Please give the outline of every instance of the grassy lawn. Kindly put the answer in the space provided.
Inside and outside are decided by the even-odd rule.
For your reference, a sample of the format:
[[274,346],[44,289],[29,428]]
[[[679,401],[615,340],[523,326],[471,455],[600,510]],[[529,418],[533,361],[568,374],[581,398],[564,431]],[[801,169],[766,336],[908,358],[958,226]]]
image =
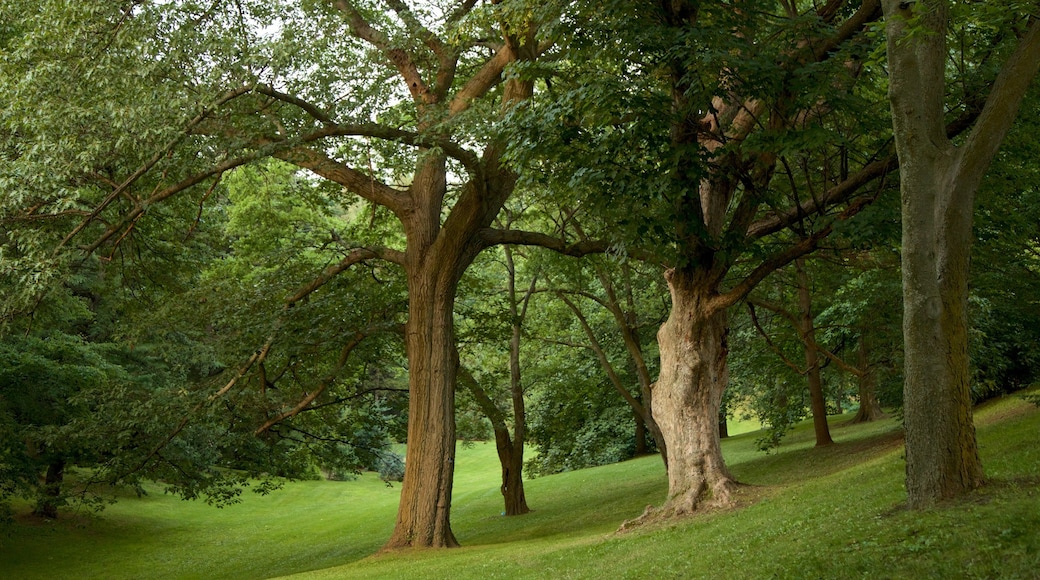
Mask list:
[[244,503],[221,510],[163,495],[157,489],[144,498],[129,497],[97,516],[77,516],[46,524],[22,517],[0,544],[0,576],[14,578],[254,578],[299,574],[301,578],[718,578],[899,577],[912,578],[980,577],[1037,578],[1040,568],[1040,410],[1012,396],[978,409],[979,441],[990,484],[966,499],[925,512],[904,511],[902,445],[894,420],[848,427],[848,416],[831,418],[836,446],[814,450],[810,424],[797,427],[777,453],[765,455],[754,449],[755,432],[732,437],[722,444],[736,478],[751,485],[740,492],[740,509],[699,515],[668,526],[657,525],[617,534],[619,524],[662,500],[666,487],[661,459],[653,457],[531,480],[525,490],[534,513],[514,518],[502,517],[494,445],[479,443],[459,450],[453,508],[453,527],[463,549],[376,554],[391,531],[398,492],[369,475],[353,482],[295,482],[267,497],[246,496]]

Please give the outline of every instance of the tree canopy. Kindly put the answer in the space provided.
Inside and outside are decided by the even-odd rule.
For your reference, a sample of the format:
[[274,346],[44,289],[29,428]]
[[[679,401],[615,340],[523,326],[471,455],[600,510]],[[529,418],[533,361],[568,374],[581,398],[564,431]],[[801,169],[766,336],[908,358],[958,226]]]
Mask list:
[[[450,515],[456,439],[473,435],[496,437],[507,514],[527,513],[520,474],[528,441],[540,452],[529,466],[546,474],[660,450],[668,472],[669,496],[643,519],[676,516],[730,503],[740,485],[727,470],[719,442],[728,414],[755,415],[771,429],[766,449],[811,408],[820,446],[830,442],[826,413],[858,404],[862,421],[905,404],[911,505],[923,506],[981,483],[970,422],[970,400],[1027,384],[1036,376],[1035,285],[1038,230],[1029,208],[1035,191],[1033,111],[1012,125],[1040,64],[1040,29],[1032,2],[849,0],[638,1],[388,0],[79,3],[0,1],[0,494],[30,495],[50,518],[70,496],[66,468],[89,485],[159,479],[185,496],[230,501],[255,478],[302,477],[375,469],[403,483],[391,548],[456,546]],[[941,447],[967,462],[954,468],[937,459]],[[963,484],[936,487],[953,469]],[[393,443],[407,444],[402,471]],[[931,432],[952,422],[948,440]]]

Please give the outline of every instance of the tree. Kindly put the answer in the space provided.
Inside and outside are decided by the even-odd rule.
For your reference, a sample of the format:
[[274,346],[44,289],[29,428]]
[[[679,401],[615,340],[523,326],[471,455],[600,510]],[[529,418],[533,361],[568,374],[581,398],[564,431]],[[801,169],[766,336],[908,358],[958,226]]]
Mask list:
[[821,375],[822,355],[816,336],[816,328],[812,305],[812,290],[804,259],[800,258],[795,260],[796,284],[799,310],[797,315],[787,311],[781,305],[753,298],[748,299],[749,308],[756,328],[767,342],[772,343],[769,336],[759,323],[754,310],[754,306],[762,306],[788,319],[798,331],[801,345],[804,352],[804,367],[799,366],[785,357],[780,350],[776,349],[785,362],[797,372],[806,377],[809,391],[817,447],[833,444],[827,421],[827,410]]
[[[505,143],[493,122],[531,96],[534,84],[521,73],[547,48],[535,39],[543,15],[518,2],[447,1],[414,6],[401,2],[241,2],[201,6],[191,2],[119,5],[92,2],[69,13],[65,7],[16,2],[11,12],[25,29],[46,32],[25,35],[14,54],[21,75],[11,74],[12,96],[35,97],[44,114],[34,120],[11,107],[18,133],[38,146],[20,161],[62,168],[48,184],[33,183],[22,190],[51,192],[40,199],[27,195],[11,200],[27,223],[45,216],[55,228],[66,227],[62,241],[38,252],[61,257],[106,248],[115,254],[141,224],[158,214],[187,216],[192,193],[205,202],[205,190],[232,169],[273,156],[334,185],[324,192],[344,205],[358,204],[373,211],[374,222],[396,221],[396,231],[381,244],[349,239],[346,255],[282,301],[286,312],[356,265],[382,262],[402,268],[407,283],[408,309],[404,332],[409,374],[408,453],[399,514],[388,547],[457,545],[449,519],[455,445],[454,396],[458,362],[452,311],[460,278],[479,252],[504,240],[491,225],[515,187],[517,175],[504,164]],[[228,394],[241,374],[264,362],[280,332],[277,319],[267,340],[214,399]],[[89,75],[105,80],[96,87],[72,87],[58,98],[44,83]],[[138,114],[118,118],[118,136],[105,135],[115,111],[132,101]],[[76,179],[87,184],[87,194],[65,198],[54,195]],[[89,146],[79,152],[54,135],[72,135]],[[89,237],[80,249],[69,243]],[[277,18],[275,29],[260,26]]]
[[[637,308],[633,266],[626,261],[616,265],[616,273],[613,277],[606,262],[590,258],[585,261],[594,274],[600,290],[596,292],[591,290],[558,288],[555,293],[574,315],[587,339],[588,346],[593,352],[614,388],[631,408],[636,420],[636,454],[647,453],[646,434],[648,430],[667,467],[667,449],[662,435],[652,414],[651,368],[646,359],[643,333],[641,327],[640,316],[649,314],[645,308],[641,311]],[[635,376],[639,386],[637,395],[631,394],[615,368],[588,318],[576,300],[578,296],[597,304],[610,314],[625,348],[627,365]]]
[[[477,404],[492,425],[501,469],[501,491],[504,502],[504,514],[508,516],[522,515],[530,512],[523,486],[524,447],[527,439],[527,416],[525,398],[526,389],[521,373],[521,346],[525,321],[538,278],[537,272],[532,276],[527,288],[521,295],[517,290],[517,266],[512,248],[505,246],[503,252],[506,280],[505,292],[508,312],[509,328],[508,353],[508,378],[509,412],[504,412],[489,394],[490,389],[484,387],[471,371],[463,365],[460,371],[460,383],[471,392]],[[512,434],[506,421],[511,416]],[[483,321],[478,320],[475,324],[483,326]]]
[[[906,431],[908,503],[913,508],[927,507],[942,499],[960,495],[981,485],[983,477],[972,418],[968,348],[968,279],[974,197],[984,175],[1017,114],[1017,110],[1040,66],[1040,19],[997,4],[972,11],[975,6],[938,0],[905,1],[884,0],[890,80],[889,91],[896,145],[899,157],[903,215],[902,256],[905,354],[904,419]],[[957,145],[949,138],[945,119],[948,60],[947,34],[950,27],[976,28],[971,18],[996,20],[1000,34],[1013,38],[1014,48],[1004,62],[967,134]],[[982,44],[986,59],[997,56],[1004,43]]]
[[[572,18],[582,26],[566,43],[580,50],[573,60],[575,84],[553,83],[560,94],[538,125],[541,150],[556,151],[557,170],[572,188],[579,186],[600,194],[586,205],[597,210],[623,247],[653,247],[670,267],[665,276],[672,300],[671,314],[658,333],[662,370],[653,390],[653,414],[661,429],[669,454],[669,497],[657,513],[664,516],[688,513],[707,503],[727,504],[736,485],[720,454],[718,416],[727,379],[728,331],[727,312],[773,271],[812,251],[840,219],[851,217],[875,196],[864,187],[895,168],[884,142],[884,127],[858,113],[880,97],[870,83],[859,82],[872,47],[865,30],[881,15],[878,1],[848,2],[839,0],[811,6],[788,2],[671,2],[653,6],[618,1]],[[590,79],[589,53],[609,63]],[[777,233],[790,229],[802,234],[785,238]]]

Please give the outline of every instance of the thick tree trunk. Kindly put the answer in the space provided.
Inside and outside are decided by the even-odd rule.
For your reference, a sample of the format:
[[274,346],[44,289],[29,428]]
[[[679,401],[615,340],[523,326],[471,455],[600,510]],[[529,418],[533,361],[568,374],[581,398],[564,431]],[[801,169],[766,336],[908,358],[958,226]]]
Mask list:
[[858,367],[861,371],[858,378],[858,387],[859,409],[851,423],[871,422],[885,417],[880,405],[876,392],[877,378],[870,360],[868,341],[865,332],[860,338],[858,352]]
[[815,329],[811,305],[811,290],[803,259],[795,260],[797,279],[802,339],[805,354],[806,370],[817,447],[833,444],[827,420],[826,403],[822,385],[819,355],[815,339]]
[[971,399],[967,328],[968,271],[972,208],[970,196],[965,202],[957,199],[954,185],[948,182],[946,154],[937,151],[932,159],[903,169],[903,280],[905,356],[904,421],[906,432],[907,488],[909,502],[912,507],[926,507],[941,499],[955,496],[982,485],[983,473],[976,442]]
[[61,495],[61,488],[63,483],[65,463],[63,459],[56,459],[49,464],[45,475],[43,488],[41,490],[33,514],[37,516],[53,519],[58,518],[58,511]]
[[[968,272],[974,196],[985,173],[1012,124],[1022,100],[1040,69],[1040,21],[1032,20],[1003,65],[970,132],[959,147],[946,138],[945,76],[948,58],[946,37],[950,24],[950,3],[945,0],[900,1],[884,0],[890,80],[889,87],[895,142],[900,162],[903,226],[902,257],[905,349],[904,422],[906,430],[907,490],[910,507],[926,507],[941,499],[955,496],[982,485],[983,475],[974,430],[969,384],[967,325]],[[912,34],[908,22],[916,22]]]
[[670,270],[666,275],[672,298],[672,309],[668,319],[657,333],[661,357],[661,374],[653,390],[654,415],[669,450],[668,476],[669,488],[667,501],[660,511],[664,516],[691,513],[704,503],[723,505],[728,504],[735,482],[727,469],[721,453],[718,419],[723,393],[728,380],[727,359],[728,350],[727,339],[728,327],[725,309],[715,307],[711,302],[716,295],[713,288],[696,278],[695,271]]
[[452,547],[458,545],[449,522],[455,452],[454,390],[458,366],[458,359],[453,322],[453,305],[458,277],[452,264],[427,264],[416,273],[409,272],[409,316],[406,326],[406,344],[409,369],[409,417],[405,472],[395,529],[386,547],[391,549],[405,547]]

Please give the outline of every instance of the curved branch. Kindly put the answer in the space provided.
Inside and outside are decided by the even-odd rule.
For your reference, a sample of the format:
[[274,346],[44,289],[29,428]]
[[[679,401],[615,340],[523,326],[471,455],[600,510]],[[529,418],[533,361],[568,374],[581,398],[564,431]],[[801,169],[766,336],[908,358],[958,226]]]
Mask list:
[[[269,154],[266,150],[257,152],[226,161],[187,178],[152,195],[135,206],[121,221],[110,227],[94,242],[81,249],[89,254],[96,250],[124,227],[128,223],[132,224],[145,213],[149,207],[204,181],[208,178],[254,161]],[[68,234],[55,250],[56,252],[69,240],[81,231],[85,225],[96,219],[98,215],[110,201],[111,193],[81,225]]]
[[56,253],[91,223],[113,201],[122,194],[135,182],[149,171],[173,149],[189,135],[195,127],[208,117],[211,112],[226,103],[243,95],[250,93],[255,87],[246,85],[227,92],[210,105],[204,108],[193,118],[187,123],[181,133],[163,146],[147,161],[117,187],[77,226],[58,244],[54,251]]
[[327,268],[317,277],[309,283],[301,288],[292,296],[286,300],[286,307],[292,307],[326,284],[333,278],[354,265],[373,259],[382,259],[400,265],[404,264],[404,253],[399,251],[381,247],[379,248],[359,248],[352,251],[341,261]]
[[521,230],[507,230],[491,228],[484,228],[478,233],[484,248],[504,244],[542,247],[564,255],[576,257],[581,257],[592,254],[601,254],[619,250],[629,256],[642,261],[653,263],[659,263],[660,259],[652,253],[641,249],[623,248],[603,240],[583,240],[573,243],[541,233]]
[[358,331],[354,335],[341,350],[340,355],[335,366],[329,374],[321,380],[318,387],[313,392],[309,393],[291,409],[269,419],[254,431],[254,435],[260,435],[278,423],[294,416],[304,410],[333,383],[345,365],[354,349],[370,334],[372,329],[370,328],[363,331]]
[[587,319],[578,307],[563,292],[556,292],[557,296],[572,312],[578,320],[590,343],[589,347],[596,355],[603,369],[614,388],[637,414],[645,418],[647,415],[646,408],[625,388],[597,338]]
[[362,198],[387,208],[399,217],[409,208],[409,200],[406,194],[387,185],[381,181],[367,174],[332,159],[320,151],[306,147],[297,147],[292,149],[276,153],[275,157],[302,168],[306,169],[323,178],[336,183]]
[[888,156],[865,166],[845,180],[831,188],[817,199],[809,199],[797,205],[754,222],[747,229],[747,238],[760,238],[781,230],[798,221],[807,215],[821,214],[837,205],[850,199],[867,183],[884,176],[898,168],[897,154],[893,153]]
[[259,85],[255,88],[258,93],[263,94],[280,101],[296,106],[311,115],[312,117],[326,125],[334,125],[336,124],[328,113],[323,110],[319,107],[301,98],[279,91],[268,85]]
[[[880,0],[864,0],[857,11],[842,24],[833,36],[826,39],[822,44],[813,47],[813,55],[817,60],[822,62],[831,56],[837,47],[865,29],[868,24],[881,18],[882,12]],[[834,13],[844,1],[838,0],[830,2],[832,5],[836,4]]]
[[784,364],[800,375],[805,375],[809,370],[803,369],[789,359],[775,343],[759,322],[757,314],[753,302],[749,300],[746,304],[748,308],[753,325],[766,342],[770,348],[781,360]]
[[403,49],[394,47],[385,33],[373,27],[356,8],[353,3],[346,0],[337,0],[334,5],[345,15],[352,33],[359,38],[368,42],[383,53],[394,65],[405,82],[412,97],[417,103],[430,104],[433,100],[433,96],[424,82],[418,69],[411,56]]
[[770,274],[800,257],[810,253],[816,249],[819,243],[833,231],[833,223],[828,225],[804,239],[775,254],[761,263],[746,277],[728,291],[717,296],[712,306],[721,309],[727,308],[736,304],[745,297],[763,280]]
[[449,105],[449,114],[454,115],[467,109],[472,101],[484,95],[492,88],[502,81],[502,73],[507,65],[515,59],[515,55],[509,45],[505,44],[498,49],[495,55],[482,66],[453,97]]

